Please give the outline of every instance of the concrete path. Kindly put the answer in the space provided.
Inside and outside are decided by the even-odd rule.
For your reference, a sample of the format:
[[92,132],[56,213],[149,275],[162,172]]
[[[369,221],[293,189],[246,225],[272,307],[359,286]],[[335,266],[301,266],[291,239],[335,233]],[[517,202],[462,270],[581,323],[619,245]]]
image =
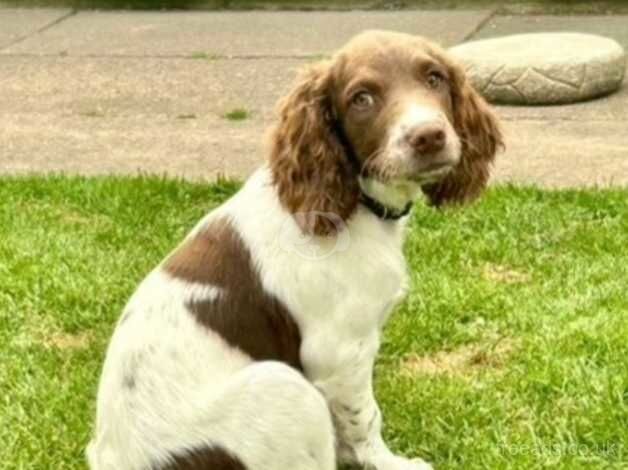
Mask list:
[[5,48],[30,36],[32,36],[61,21],[71,14],[71,10],[57,9],[23,9],[19,10],[2,8],[0,4],[0,48]]
[[[148,172],[206,179],[219,174],[243,177],[262,161],[265,129],[272,123],[274,102],[288,89],[298,68],[331,52],[358,30],[377,27],[427,35],[449,46],[475,36],[521,31],[529,17],[490,18],[490,12],[356,12],[286,13],[260,12],[172,13],[88,12],[75,14],[64,10],[0,10],[0,173],[64,171],[88,174]],[[561,107],[501,107],[497,109],[504,122],[508,148],[497,164],[495,181],[516,181],[554,187],[589,185],[628,184],[628,86],[618,93],[597,101]],[[613,33],[607,23],[597,23],[590,17],[559,18],[567,28],[589,32]],[[242,122],[227,121],[223,114],[237,108],[247,109],[252,117]],[[545,22],[556,30],[556,17],[535,17],[535,28]],[[624,29],[615,27],[616,39],[625,44]],[[607,17],[611,20],[628,24],[628,17]]]
[[[56,25],[2,50],[3,54],[20,54],[88,56],[187,57],[203,53],[210,56],[247,57],[284,57],[329,54],[357,33],[365,29],[391,29],[411,33],[420,31],[446,45],[455,44],[472,34],[479,23],[488,19],[488,11],[447,13],[410,11],[394,12],[363,11],[347,12],[263,12],[82,12],[67,18]],[[24,13],[18,12],[22,19]]]
[[600,16],[595,15],[571,16],[536,15],[524,16],[509,16],[496,16],[490,19],[481,30],[474,35],[474,39],[492,37],[511,34],[549,32],[547,31],[562,32],[577,32],[603,35],[611,37],[628,49],[628,15]]

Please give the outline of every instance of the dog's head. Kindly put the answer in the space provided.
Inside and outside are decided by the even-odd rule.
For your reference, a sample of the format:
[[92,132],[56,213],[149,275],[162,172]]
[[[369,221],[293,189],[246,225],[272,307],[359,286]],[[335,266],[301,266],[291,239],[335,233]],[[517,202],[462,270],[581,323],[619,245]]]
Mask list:
[[[357,207],[361,191],[365,191],[390,207],[405,204],[421,189],[434,205],[472,200],[487,184],[490,164],[502,140],[497,120],[484,101],[473,89],[466,79],[464,71],[438,46],[420,37],[388,32],[370,31],[356,36],[330,60],[306,68],[292,91],[279,105],[279,122],[273,133],[270,165],[282,204],[292,213],[332,213],[346,221]],[[333,233],[338,228],[323,217],[302,219],[308,222],[302,228],[308,232],[321,235]]]

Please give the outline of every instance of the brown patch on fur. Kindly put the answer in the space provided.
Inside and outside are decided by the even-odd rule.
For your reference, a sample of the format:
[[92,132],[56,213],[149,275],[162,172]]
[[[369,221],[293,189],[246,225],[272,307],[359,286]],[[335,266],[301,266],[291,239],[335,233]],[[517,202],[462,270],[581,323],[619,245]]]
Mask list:
[[296,85],[289,95],[279,103],[279,122],[272,134],[269,161],[274,183],[277,188],[279,198],[283,206],[292,214],[306,214],[296,219],[304,232],[319,235],[335,234],[338,228],[325,213],[331,213],[347,221],[357,206],[360,192],[356,171],[334,127],[334,112],[331,95],[331,63],[327,61],[309,67],[302,72]]
[[165,466],[153,466],[152,470],[247,470],[243,463],[237,457],[218,446],[212,447],[205,447],[193,450],[173,456],[173,461]]
[[189,282],[211,285],[219,288],[224,292],[213,300],[188,302],[188,307],[200,323],[221,335],[231,345],[238,348],[256,360],[276,360],[284,362],[298,369],[302,369],[299,355],[301,340],[300,332],[289,311],[278,299],[264,290],[258,273],[253,264],[249,251],[236,231],[227,220],[219,218],[182,245],[164,264],[164,269],[171,275]]
[[500,283],[510,284],[523,283],[528,283],[531,279],[531,274],[521,272],[511,269],[506,266],[491,264],[487,264],[484,268],[483,273],[483,277],[488,280]]
[[427,185],[422,188],[431,203],[437,207],[447,203],[462,203],[470,201],[479,196],[487,184],[490,173],[490,167],[499,148],[504,146],[502,133],[496,116],[485,101],[471,86],[462,67],[456,64],[441,51],[434,51],[441,62],[447,65],[452,85],[453,125],[462,143],[461,160],[455,169],[439,182]]
[[415,354],[410,355],[403,359],[401,366],[401,374],[413,376],[421,375],[436,376],[442,375],[460,377],[470,376],[487,369],[498,369],[503,366],[507,359],[514,349],[514,343],[510,340],[504,339],[491,346],[481,345],[466,345],[452,351],[442,351],[429,356],[419,356]]

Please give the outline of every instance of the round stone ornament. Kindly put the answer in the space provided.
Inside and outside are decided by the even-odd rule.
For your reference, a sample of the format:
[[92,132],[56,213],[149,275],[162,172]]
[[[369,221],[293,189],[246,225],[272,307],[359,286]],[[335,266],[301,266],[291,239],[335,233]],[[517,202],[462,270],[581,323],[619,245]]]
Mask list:
[[582,101],[613,92],[621,86],[626,69],[626,55],[622,47],[614,40],[601,36],[577,33],[536,33],[515,35],[469,42],[448,49],[464,66],[473,85],[487,100],[497,103],[522,104],[558,104]]

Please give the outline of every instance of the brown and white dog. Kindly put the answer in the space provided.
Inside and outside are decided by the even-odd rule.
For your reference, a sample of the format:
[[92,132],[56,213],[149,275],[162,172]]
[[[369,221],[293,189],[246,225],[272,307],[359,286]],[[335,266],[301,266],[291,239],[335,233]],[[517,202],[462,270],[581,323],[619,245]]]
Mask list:
[[471,200],[486,186],[491,162],[502,141],[496,118],[466,80],[464,73],[440,48],[420,37],[376,31],[356,36],[330,60],[308,67],[291,93],[281,102],[279,121],[273,133],[268,163],[256,172],[236,195],[206,216],[175,251],[143,281],[127,305],[111,340],[100,382],[96,430],[87,452],[92,470],[332,470],[341,461],[380,470],[428,469],[429,465],[419,459],[410,460],[391,453],[381,436],[381,415],[372,390],[372,373],[383,324],[406,290],[407,278],[402,246],[409,205],[423,192],[433,205]]

